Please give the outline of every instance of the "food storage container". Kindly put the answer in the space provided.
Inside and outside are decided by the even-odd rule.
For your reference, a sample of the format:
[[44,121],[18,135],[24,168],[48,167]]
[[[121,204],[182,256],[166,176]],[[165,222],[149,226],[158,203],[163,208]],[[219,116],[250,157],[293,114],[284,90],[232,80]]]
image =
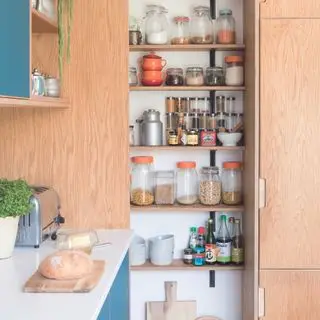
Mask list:
[[208,119],[208,129],[216,129],[216,118],[214,112],[212,115],[211,113]]
[[226,98],[225,111],[227,113],[234,113],[235,111],[235,99],[236,101],[235,97],[228,97]]
[[130,192],[131,199],[131,203],[135,205],[141,206],[150,205],[154,203],[154,182],[153,161],[153,157],[147,156],[139,156],[137,157],[132,157],[131,160],[132,165],[131,176],[131,194]]
[[173,112],[169,112],[171,113],[166,113],[166,129],[175,130],[177,129],[177,124],[178,120],[177,118],[177,114]]
[[215,113],[224,113],[225,111],[225,96],[223,96],[219,95],[221,96],[216,96]]
[[173,97],[166,97],[166,112],[168,113],[172,113],[176,111],[175,106],[175,98]]
[[143,112],[143,120],[141,126],[141,139],[142,145],[147,146],[160,146],[162,145],[163,133],[163,125],[161,121],[160,120],[160,112],[154,109],[148,109]]
[[175,200],[175,175],[174,171],[157,171],[155,174],[155,203],[159,205],[170,205],[174,204]]
[[182,86],[184,83],[183,69],[181,68],[168,68],[166,71],[166,85],[171,86]]
[[190,44],[189,22],[190,21],[189,17],[182,16],[178,16],[174,18],[173,36],[171,40],[171,44]]
[[225,132],[226,130],[226,122],[225,113],[216,113],[215,117],[216,123],[216,127],[219,133],[220,132]]
[[225,84],[228,86],[239,86],[243,85],[244,81],[244,70],[243,57],[241,56],[226,56],[225,59],[226,70],[225,71]]
[[202,98],[198,98],[198,107],[199,111],[198,112],[202,113],[206,113],[210,112],[210,100],[206,97]]
[[129,127],[129,144],[130,146],[134,146],[135,145],[134,132],[134,127],[135,126],[131,125]]
[[207,129],[208,125],[208,122],[210,114],[208,113],[200,113],[199,118],[199,129]]
[[184,205],[190,205],[196,203],[198,199],[198,177],[196,169],[196,162],[189,161],[185,162],[177,162],[176,184],[177,192],[176,190],[177,202]]
[[181,108],[185,111],[183,112],[189,113],[190,111],[190,101],[191,101],[189,97],[184,97],[182,100],[183,107]]
[[129,30],[129,44],[132,45],[140,45],[142,42],[142,34],[140,30]]
[[129,86],[134,86],[138,85],[137,69],[134,67],[129,67],[128,78],[128,82]]
[[208,67],[206,70],[206,84],[210,86],[221,86],[225,84],[224,73],[224,71],[222,67]]
[[193,113],[191,114],[192,120],[192,126],[191,124],[192,129],[199,129],[200,127],[200,115],[197,113]]
[[221,199],[221,181],[219,173],[219,168],[217,167],[203,167],[200,172],[200,185],[199,198],[201,203],[205,205],[216,205],[220,203]]
[[236,41],[236,35],[235,20],[233,16],[232,15],[232,11],[228,9],[224,9],[219,11],[219,16],[217,20],[217,33],[216,42],[220,44],[234,44]]
[[205,6],[198,6],[194,8],[190,26],[191,42],[194,44],[209,44],[214,42],[213,33],[213,23],[210,14],[210,8]]
[[198,146],[199,144],[199,131],[196,129],[192,129],[187,131],[187,143],[185,143],[189,146]]
[[193,129],[192,128],[192,117],[190,113],[184,113],[184,122],[186,129],[187,130]]
[[204,85],[204,77],[203,68],[201,67],[188,67],[186,71],[186,85],[191,86],[200,86]]
[[45,95],[51,97],[60,97],[60,80],[57,78],[50,76],[46,76],[45,79]]
[[222,200],[224,204],[229,205],[237,205],[242,203],[242,162],[223,162],[222,181]]
[[145,39],[147,44],[159,45],[163,44],[167,44],[169,39],[169,25],[166,14],[168,13],[167,9],[162,6],[154,5],[147,5],[147,11],[145,23]]
[[160,86],[163,84],[164,80],[163,73],[160,71],[143,71],[141,75],[141,84],[144,86]]
[[225,113],[225,119],[226,131],[228,132],[232,132],[232,131],[234,127],[234,119],[235,121],[233,114],[234,113]]

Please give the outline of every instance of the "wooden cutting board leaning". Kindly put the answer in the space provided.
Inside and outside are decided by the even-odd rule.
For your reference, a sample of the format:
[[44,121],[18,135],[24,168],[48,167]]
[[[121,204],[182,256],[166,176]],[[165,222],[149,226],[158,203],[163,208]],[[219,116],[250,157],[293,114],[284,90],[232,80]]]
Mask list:
[[197,306],[196,301],[177,301],[177,282],[165,282],[165,289],[166,301],[162,302],[147,302],[146,304],[147,320],[195,320],[197,312]]
[[101,261],[95,260],[94,265],[93,272],[89,275],[83,278],[74,280],[55,280],[44,278],[37,270],[26,283],[23,288],[24,292],[35,293],[82,293],[91,291],[98,283],[104,271],[105,261]]

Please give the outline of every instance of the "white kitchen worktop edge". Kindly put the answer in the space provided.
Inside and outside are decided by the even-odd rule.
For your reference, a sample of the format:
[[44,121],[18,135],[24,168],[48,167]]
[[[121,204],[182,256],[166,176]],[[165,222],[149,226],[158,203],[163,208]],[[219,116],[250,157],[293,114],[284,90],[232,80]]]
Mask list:
[[24,284],[35,271],[43,258],[55,251],[54,242],[50,241],[45,242],[39,249],[29,248],[17,248],[12,258],[4,260],[0,260],[0,316],[1,320],[68,320],[72,319],[83,320],[96,320],[106,299],[120,267],[124,259],[133,237],[133,231],[129,230],[98,230],[99,238],[101,242],[112,242],[111,246],[100,247],[93,250],[92,257],[95,260],[106,260],[105,271],[98,285],[89,293],[24,293],[22,290]]

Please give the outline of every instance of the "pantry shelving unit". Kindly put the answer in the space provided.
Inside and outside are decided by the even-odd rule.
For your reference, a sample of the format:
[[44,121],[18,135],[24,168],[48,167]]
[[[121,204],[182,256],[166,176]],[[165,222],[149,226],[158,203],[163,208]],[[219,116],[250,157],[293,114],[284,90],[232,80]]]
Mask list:
[[242,205],[232,206],[222,205],[224,204],[213,206],[206,206],[199,203],[198,204],[190,205],[182,205],[178,204],[170,205],[159,205],[141,206],[137,206],[131,205],[131,211],[142,212],[150,211],[169,212],[204,212],[212,211],[217,212],[239,212],[243,211],[244,207]]
[[236,50],[241,51],[245,49],[245,45],[241,44],[233,44],[229,45],[219,44],[202,44],[198,45],[194,44],[187,44],[183,45],[156,45],[158,46],[150,45],[130,45],[128,49],[132,52],[138,52],[161,51],[206,51],[210,50],[223,51],[234,51]]
[[167,145],[163,146],[134,146],[130,147],[130,151],[182,151],[241,151],[245,150],[245,146],[191,146],[172,146]]
[[244,91],[246,87],[242,86],[132,86],[131,88],[130,86],[130,91]]
[[55,109],[65,109],[69,108],[69,101],[66,99],[60,98],[42,97],[38,96],[34,96],[29,99],[13,98],[4,97],[0,97],[0,108],[20,108],[22,109],[37,108],[48,109],[46,108]]

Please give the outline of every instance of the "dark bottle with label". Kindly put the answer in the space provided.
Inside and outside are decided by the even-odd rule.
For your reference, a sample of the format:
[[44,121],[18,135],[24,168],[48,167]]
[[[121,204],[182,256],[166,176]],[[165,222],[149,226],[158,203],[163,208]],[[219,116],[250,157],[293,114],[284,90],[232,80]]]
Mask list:
[[205,248],[205,228],[203,227],[199,227],[198,230],[197,247],[201,248]]
[[216,264],[217,260],[216,253],[216,242],[214,234],[214,223],[213,219],[210,218],[208,221],[207,228],[207,234],[205,247],[206,259],[206,264],[211,265]]
[[236,265],[242,265],[244,262],[244,243],[242,233],[241,235],[240,219],[235,219],[235,232],[234,236],[232,240],[232,263]]
[[231,254],[232,240],[229,233],[226,222],[226,216],[222,214],[221,218],[220,227],[218,232],[217,237],[216,243],[218,251],[219,251],[217,257],[217,263],[219,264],[226,265],[231,263]]

